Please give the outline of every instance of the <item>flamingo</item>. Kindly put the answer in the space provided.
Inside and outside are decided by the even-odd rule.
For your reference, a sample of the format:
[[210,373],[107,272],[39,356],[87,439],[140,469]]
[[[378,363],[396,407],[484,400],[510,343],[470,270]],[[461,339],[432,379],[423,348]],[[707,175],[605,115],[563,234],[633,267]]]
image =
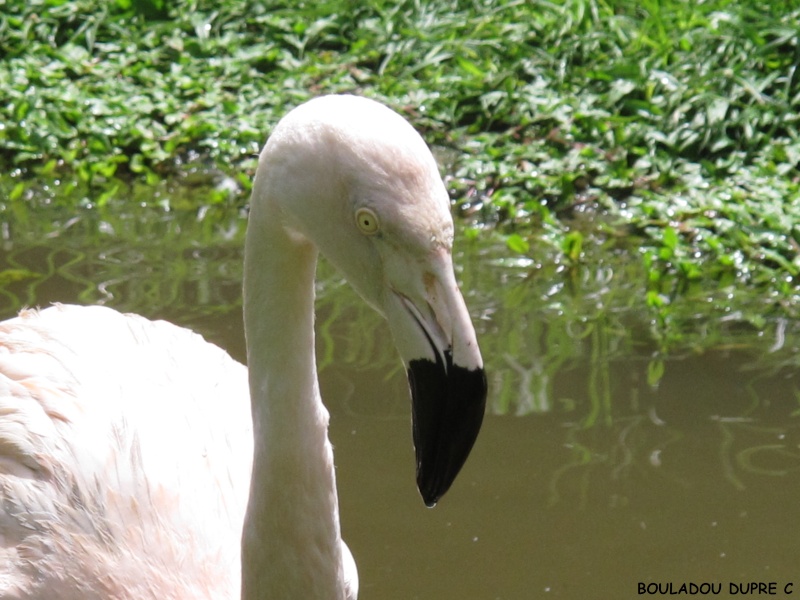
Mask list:
[[314,354],[314,282],[317,253],[324,253],[369,304],[385,316],[409,377],[418,488],[426,505],[433,506],[449,488],[473,446],[483,418],[487,387],[475,332],[454,276],[452,257],[453,227],[447,194],[433,157],[421,137],[401,116],[378,102],[355,96],[322,96],[293,109],[278,123],[261,153],[253,187],[246,240],[243,294],[248,370],[220,349],[187,329],[106,308],[57,305],[41,310],[26,310],[0,325],[0,597],[7,599],[190,599],[351,600],[357,596],[358,582],[354,561],[341,536],[332,448],[328,438],[328,413],[320,398]]

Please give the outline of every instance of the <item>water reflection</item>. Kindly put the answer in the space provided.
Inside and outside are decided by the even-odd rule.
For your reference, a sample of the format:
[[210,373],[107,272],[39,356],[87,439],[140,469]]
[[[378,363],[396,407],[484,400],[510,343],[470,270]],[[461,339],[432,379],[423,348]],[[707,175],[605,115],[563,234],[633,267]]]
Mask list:
[[[658,323],[641,307],[644,289],[638,263],[624,253],[602,252],[578,266],[563,265],[553,250],[535,249],[535,260],[510,260],[504,247],[460,239],[459,275],[476,321],[491,384],[490,415],[473,454],[451,492],[435,510],[424,510],[415,490],[405,379],[385,326],[324,262],[318,287],[317,349],[323,393],[332,412],[344,532],[359,563],[363,598],[619,598],[636,596],[638,582],[709,582],[770,581],[800,583],[796,565],[800,544],[790,522],[800,490],[800,397],[798,324],[775,320],[761,332],[729,315],[710,315],[690,293],[674,301],[683,342],[665,349]],[[190,326],[243,360],[240,308],[241,249],[245,218],[239,210],[213,209],[202,214],[114,207],[74,214],[42,205],[30,210],[17,205],[1,214],[0,317],[5,318],[22,306],[55,302],[99,303]]]

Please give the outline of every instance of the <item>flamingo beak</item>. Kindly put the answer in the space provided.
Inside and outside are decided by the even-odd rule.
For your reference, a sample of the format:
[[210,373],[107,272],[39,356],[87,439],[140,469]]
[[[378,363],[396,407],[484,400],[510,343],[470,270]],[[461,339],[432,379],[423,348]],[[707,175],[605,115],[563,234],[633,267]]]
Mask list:
[[445,350],[444,359],[433,362],[426,359],[412,360],[409,365],[408,376],[412,397],[413,435],[417,465],[417,486],[427,507],[433,507],[448,490],[465,462],[475,442],[481,427],[486,403],[487,383],[484,370],[466,368],[453,363],[451,350]]
[[406,365],[412,400],[413,438],[416,456],[416,476],[418,488],[426,505],[432,508],[448,490],[466,461],[480,430],[486,405],[487,383],[473,325],[448,260],[435,275],[429,271],[423,279],[424,284],[414,299],[393,289],[391,307],[387,315],[396,343]]

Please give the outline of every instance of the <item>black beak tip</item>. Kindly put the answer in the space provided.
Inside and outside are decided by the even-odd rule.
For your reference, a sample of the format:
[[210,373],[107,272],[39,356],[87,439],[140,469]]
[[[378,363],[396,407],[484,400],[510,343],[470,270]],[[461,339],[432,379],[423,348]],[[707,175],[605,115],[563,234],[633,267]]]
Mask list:
[[438,498],[434,497],[430,498],[426,498],[424,494],[422,494],[424,503],[427,508],[434,508],[438,502]]
[[487,382],[483,368],[469,369],[452,364],[449,360],[446,368],[440,361],[436,363],[426,360],[415,360],[410,363],[408,373],[412,396],[413,432],[417,463],[417,485],[426,506],[433,507],[448,490],[463,466],[477,438],[484,416],[487,393]]

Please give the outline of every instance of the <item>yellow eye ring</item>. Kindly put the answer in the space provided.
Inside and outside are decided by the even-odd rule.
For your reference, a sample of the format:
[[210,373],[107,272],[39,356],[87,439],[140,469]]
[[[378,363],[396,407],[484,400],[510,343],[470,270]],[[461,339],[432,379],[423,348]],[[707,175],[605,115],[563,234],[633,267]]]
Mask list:
[[361,232],[366,235],[374,235],[379,231],[380,227],[378,218],[374,211],[368,208],[363,207],[356,210],[355,215],[356,224]]

